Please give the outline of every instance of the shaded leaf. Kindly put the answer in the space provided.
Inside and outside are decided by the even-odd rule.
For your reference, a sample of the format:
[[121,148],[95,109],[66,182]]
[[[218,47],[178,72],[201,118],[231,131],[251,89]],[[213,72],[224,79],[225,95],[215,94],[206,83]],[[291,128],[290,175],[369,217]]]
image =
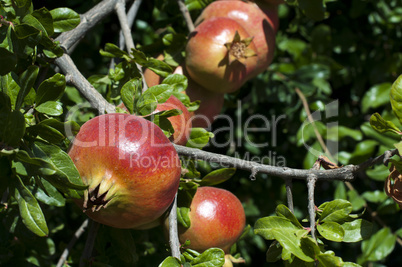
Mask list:
[[62,96],[64,92],[66,85],[66,83],[64,75],[58,73],[53,76],[47,79],[41,83],[38,89],[36,94],[35,101],[36,105],[39,105],[48,101],[55,101],[59,100]]
[[377,132],[382,133],[387,132],[391,132],[396,134],[401,135],[402,133],[395,125],[392,121],[387,121],[383,119],[379,113],[374,113],[370,118],[370,123],[371,127],[377,131]]
[[205,186],[208,185],[210,186],[219,184],[224,182],[229,179],[235,174],[236,170],[235,168],[224,168],[216,170],[215,170],[209,173],[205,176],[202,179],[200,183],[201,186]]
[[45,218],[41,209],[37,201],[30,191],[25,187],[21,180],[19,176],[15,176],[15,197],[18,203],[20,213],[22,220],[26,227],[34,233],[39,236],[47,236],[49,232],[48,229]]
[[28,67],[26,71],[25,71],[20,75],[19,80],[20,90],[19,90],[16,102],[15,109],[18,110],[20,109],[25,98],[28,94],[33,86],[36,80],[39,71],[39,67],[32,65]]
[[392,85],[390,93],[390,100],[393,112],[399,120],[399,121],[402,125],[402,75],[400,75]]

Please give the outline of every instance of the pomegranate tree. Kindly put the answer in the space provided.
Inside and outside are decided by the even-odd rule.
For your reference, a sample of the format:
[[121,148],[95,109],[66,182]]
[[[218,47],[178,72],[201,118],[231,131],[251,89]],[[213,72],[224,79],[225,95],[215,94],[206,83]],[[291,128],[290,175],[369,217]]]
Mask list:
[[239,89],[247,80],[253,76],[258,63],[257,50],[252,38],[246,30],[235,20],[225,17],[215,17],[201,22],[190,35],[186,48],[186,68],[191,78],[203,87],[216,93],[230,93]]
[[114,113],[96,117],[86,122],[81,128],[72,144],[69,154],[80,174],[82,181],[88,186],[83,199],[76,202],[91,219],[103,224],[118,228],[148,229],[159,224],[158,218],[165,212],[172,202],[179,185],[181,168],[179,158],[173,146],[157,125],[145,119],[129,114]]
[[235,20],[248,31],[249,35],[253,37],[253,41],[255,45],[258,61],[255,73],[256,75],[265,70],[272,61],[274,55],[275,41],[275,37],[274,24],[269,17],[258,7],[256,3],[250,2],[245,2],[237,0],[221,0],[213,2],[205,8],[195,23],[197,24],[215,17],[227,17]]

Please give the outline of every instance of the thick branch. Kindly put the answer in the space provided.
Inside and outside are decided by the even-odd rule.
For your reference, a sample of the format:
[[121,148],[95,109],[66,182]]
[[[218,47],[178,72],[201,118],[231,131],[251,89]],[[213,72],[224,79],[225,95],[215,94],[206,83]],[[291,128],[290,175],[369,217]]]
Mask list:
[[81,16],[81,21],[79,25],[74,29],[70,31],[63,33],[55,39],[60,42],[62,47],[64,47],[68,53],[70,48],[84,37],[87,32],[91,29],[98,23],[109,15],[115,9],[116,3],[121,0],[104,0],[91,9],[87,12]]
[[[358,165],[348,165],[338,169],[322,170],[313,170],[297,169],[267,165],[255,162],[209,152],[177,145],[174,145],[179,155],[191,158],[197,160],[203,160],[212,163],[217,163],[224,167],[232,167],[255,172],[259,172],[279,177],[284,179],[288,178],[301,179],[306,180],[310,174],[314,174],[317,180],[333,180],[352,181],[356,173],[373,165],[383,162],[385,155],[382,155],[367,161]],[[398,152],[392,149],[390,154],[394,155]]]
[[77,68],[71,58],[68,54],[65,54],[61,57],[56,59],[55,63],[61,70],[65,74],[67,82],[75,86],[84,96],[88,100],[92,107],[98,110],[100,114],[104,114],[106,112],[111,113],[115,112],[115,106],[106,101],[103,97],[85,78]]

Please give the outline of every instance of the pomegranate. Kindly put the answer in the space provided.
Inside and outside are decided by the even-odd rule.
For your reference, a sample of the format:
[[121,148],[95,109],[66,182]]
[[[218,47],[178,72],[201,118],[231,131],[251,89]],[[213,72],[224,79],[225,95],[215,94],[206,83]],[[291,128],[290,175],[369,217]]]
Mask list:
[[215,17],[227,17],[235,20],[247,30],[250,36],[253,36],[253,41],[255,45],[258,59],[255,75],[267,69],[267,68],[272,61],[274,55],[275,43],[275,37],[274,24],[268,16],[253,2],[245,2],[237,0],[222,0],[213,2],[206,7],[198,18],[195,23],[197,24]]
[[[188,85],[187,89],[182,92],[188,95],[191,101],[195,101],[199,100],[200,104],[199,108],[195,111],[190,113],[191,119],[191,126],[187,128],[189,129],[193,127],[209,128],[214,120],[215,116],[219,114],[223,106],[224,102],[224,94],[219,93],[215,93],[211,91],[207,90],[197,83],[190,77],[186,71],[185,67],[179,66],[175,69],[174,74],[178,74],[185,75],[188,80]],[[148,69],[145,69],[144,76],[148,86],[152,86],[160,84],[162,82],[163,78],[156,74],[152,71]],[[164,58],[158,56],[158,59],[162,60]],[[182,132],[178,130],[173,126],[175,131]],[[173,124],[172,119],[171,122]]]
[[277,30],[278,32],[279,25],[278,6],[278,4],[272,3],[271,3],[268,1],[256,1],[256,3],[264,14],[265,14],[269,22],[273,28],[276,34]]
[[225,253],[229,253],[230,248],[237,240],[243,232],[245,225],[245,214],[241,203],[237,197],[230,192],[226,190],[213,187],[199,187],[192,201],[190,208],[189,216],[191,224],[189,228],[185,228],[179,225],[179,239],[181,243],[190,240],[189,248],[202,252],[209,248],[214,247],[221,248]]
[[168,119],[171,123],[174,130],[173,136],[172,134],[171,139],[175,144],[182,145],[186,145],[189,138],[192,125],[192,121],[190,112],[188,110],[180,100],[176,97],[172,95],[166,102],[157,105],[155,112],[163,111],[168,110],[174,109],[178,109],[182,111],[182,114],[175,116],[168,117]]
[[244,28],[235,20],[225,17],[215,17],[201,22],[190,35],[186,48],[186,69],[193,80],[205,88],[216,93],[230,93],[237,90],[253,75],[256,68],[258,59],[256,55],[257,50],[252,38]]
[[82,180],[88,187],[84,194],[84,198],[76,202],[91,219],[103,224],[118,228],[148,229],[159,224],[159,217],[165,212],[172,202],[179,185],[181,169],[180,162],[177,152],[158,126],[147,120],[133,115],[117,113],[98,116],[86,122],[81,128],[72,144],[69,154],[78,170]]

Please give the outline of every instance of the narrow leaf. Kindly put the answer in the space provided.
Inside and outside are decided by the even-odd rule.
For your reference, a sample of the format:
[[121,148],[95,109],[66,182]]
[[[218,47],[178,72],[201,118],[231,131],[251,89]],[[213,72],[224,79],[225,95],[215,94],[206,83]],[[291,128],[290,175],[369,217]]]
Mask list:
[[19,207],[20,214],[23,222],[29,230],[30,230],[34,233],[39,236],[47,236],[49,232],[48,229],[45,218],[41,209],[37,201],[30,191],[25,187],[21,180],[19,176],[15,176],[15,197],[18,203]]
[[19,78],[20,86],[20,90],[17,97],[16,105],[15,109],[18,110],[20,109],[25,98],[28,94],[33,86],[36,80],[39,71],[39,67],[31,65],[27,69],[27,70],[23,72]]

